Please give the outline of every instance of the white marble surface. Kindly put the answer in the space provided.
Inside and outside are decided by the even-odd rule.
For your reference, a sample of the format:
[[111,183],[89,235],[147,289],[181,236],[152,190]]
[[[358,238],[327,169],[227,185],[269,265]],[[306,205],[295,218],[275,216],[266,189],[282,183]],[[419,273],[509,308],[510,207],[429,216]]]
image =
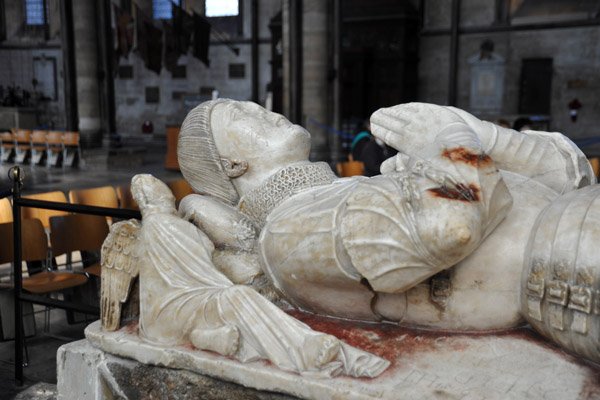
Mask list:
[[[281,392],[307,399],[399,399],[449,398],[472,399],[587,399],[600,397],[600,368],[585,363],[549,344],[527,328],[490,334],[472,335],[415,331],[387,327],[382,329],[366,324],[351,328],[347,322],[307,316],[312,326],[328,327],[352,343],[389,358],[394,364],[385,372],[375,379],[359,379],[341,376],[327,379],[283,371],[264,361],[244,363],[206,351],[191,350],[187,346],[162,347],[144,343],[136,334],[136,325],[131,325],[116,332],[101,333],[99,321],[92,324],[86,329],[86,336],[95,349],[90,349],[84,341],[61,347],[61,353],[80,352],[85,345],[94,357],[81,357],[83,363],[103,363],[99,349],[148,364],[185,369],[261,390]],[[64,356],[59,359],[59,391],[64,399],[77,397],[65,396],[66,383],[76,378],[62,376],[72,370],[64,367]],[[89,379],[76,386],[80,391],[87,381],[93,386],[94,379]]]
[[[126,248],[139,255],[139,297],[140,301],[139,336],[146,342],[164,346],[187,345],[233,357],[244,362],[262,359],[268,360],[283,370],[332,376],[343,374],[360,377],[375,377],[390,365],[387,361],[347,345],[332,336],[311,329],[287,314],[250,286],[234,284],[213,262],[214,243],[208,236],[191,222],[176,215],[175,199],[167,185],[150,175],[139,174],[133,177],[131,188],[133,196],[140,208],[143,217],[135,235],[127,235],[127,246],[123,246],[119,229],[112,231],[103,248],[103,277],[109,273],[116,279],[110,280],[103,279],[102,303],[103,315],[115,315],[115,312],[104,313],[104,304],[120,301],[111,297],[112,291],[103,289],[119,287],[128,288],[129,279],[120,274],[112,275],[116,271],[127,271],[131,261],[130,257],[120,257]],[[105,322],[117,318],[102,318],[103,326],[106,331],[115,330]],[[117,253],[112,263],[107,262],[113,252]]]

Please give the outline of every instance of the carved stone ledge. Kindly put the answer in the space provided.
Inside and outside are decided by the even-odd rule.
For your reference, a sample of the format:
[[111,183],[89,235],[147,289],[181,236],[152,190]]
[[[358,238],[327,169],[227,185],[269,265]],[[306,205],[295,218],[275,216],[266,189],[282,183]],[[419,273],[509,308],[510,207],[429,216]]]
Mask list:
[[[100,331],[98,321],[86,329],[87,340],[67,344],[58,350],[58,379],[59,399],[103,398],[101,394],[109,392],[117,398],[161,398],[167,388],[178,392],[177,396],[169,391],[169,398],[206,398],[210,399],[233,398],[285,399],[295,396],[306,399],[342,398],[347,399],[407,399],[468,397],[473,398],[500,399],[512,398],[585,399],[600,396],[600,367],[567,354],[529,329],[523,328],[493,333],[475,334],[410,330],[390,325],[358,324],[340,320],[293,312],[294,316],[312,327],[335,335],[346,342],[392,361],[392,366],[375,379],[359,379],[343,376],[328,378],[285,372],[264,361],[244,363],[209,352],[199,351],[187,346],[164,348],[141,342],[135,333],[135,323],[115,332],[105,333]],[[104,350],[119,350],[120,356],[111,355]]]

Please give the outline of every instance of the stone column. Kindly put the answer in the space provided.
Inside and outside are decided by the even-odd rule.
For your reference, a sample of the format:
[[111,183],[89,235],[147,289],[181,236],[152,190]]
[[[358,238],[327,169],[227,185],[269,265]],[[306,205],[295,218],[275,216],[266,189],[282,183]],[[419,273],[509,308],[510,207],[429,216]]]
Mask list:
[[282,98],[282,108],[283,113],[286,117],[291,118],[290,91],[291,72],[290,59],[290,26],[289,22],[290,16],[290,0],[282,0],[282,59],[283,75]]
[[329,98],[328,93],[327,75],[328,63],[327,51],[328,47],[327,14],[328,2],[321,0],[304,0],[302,18],[302,55],[303,59],[302,84],[302,116],[303,124],[309,131],[312,137],[311,160],[316,161],[329,161],[328,131],[320,127],[313,121],[330,126],[327,99]]
[[100,95],[98,81],[98,62],[96,16],[96,0],[77,0],[72,2],[74,35],[76,77],[77,97],[78,125],[82,147],[92,147],[101,146],[102,140],[100,105]]

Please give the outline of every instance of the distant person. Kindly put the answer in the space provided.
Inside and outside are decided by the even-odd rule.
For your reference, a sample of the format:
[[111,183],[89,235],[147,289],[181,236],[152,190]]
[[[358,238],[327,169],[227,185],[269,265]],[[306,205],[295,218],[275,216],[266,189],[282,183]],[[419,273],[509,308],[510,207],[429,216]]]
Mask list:
[[362,161],[360,158],[362,152],[367,143],[371,140],[372,137],[370,127],[370,123],[368,120],[363,123],[363,130],[356,135],[351,145],[350,149],[350,153],[352,156],[353,160]]
[[513,124],[513,129],[517,131],[533,130],[531,125],[532,123],[530,119],[526,117],[521,117],[517,119],[516,119]]
[[364,171],[363,175],[370,177],[380,174],[380,166],[385,160],[395,155],[398,151],[388,146],[379,138],[372,137],[365,145],[361,153],[360,158],[364,165]]

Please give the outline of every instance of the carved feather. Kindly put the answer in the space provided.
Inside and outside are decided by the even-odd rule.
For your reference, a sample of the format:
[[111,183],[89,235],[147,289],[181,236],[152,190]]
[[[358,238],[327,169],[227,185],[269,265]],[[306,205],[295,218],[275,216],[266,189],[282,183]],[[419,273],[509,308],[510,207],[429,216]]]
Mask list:
[[138,253],[139,243],[138,238],[141,226],[140,221],[133,219],[126,221],[122,221],[112,225],[109,234],[102,245],[101,262],[102,271],[101,278],[101,319],[103,330],[112,331],[119,328],[119,324],[122,304],[127,300],[134,280],[139,275]]

